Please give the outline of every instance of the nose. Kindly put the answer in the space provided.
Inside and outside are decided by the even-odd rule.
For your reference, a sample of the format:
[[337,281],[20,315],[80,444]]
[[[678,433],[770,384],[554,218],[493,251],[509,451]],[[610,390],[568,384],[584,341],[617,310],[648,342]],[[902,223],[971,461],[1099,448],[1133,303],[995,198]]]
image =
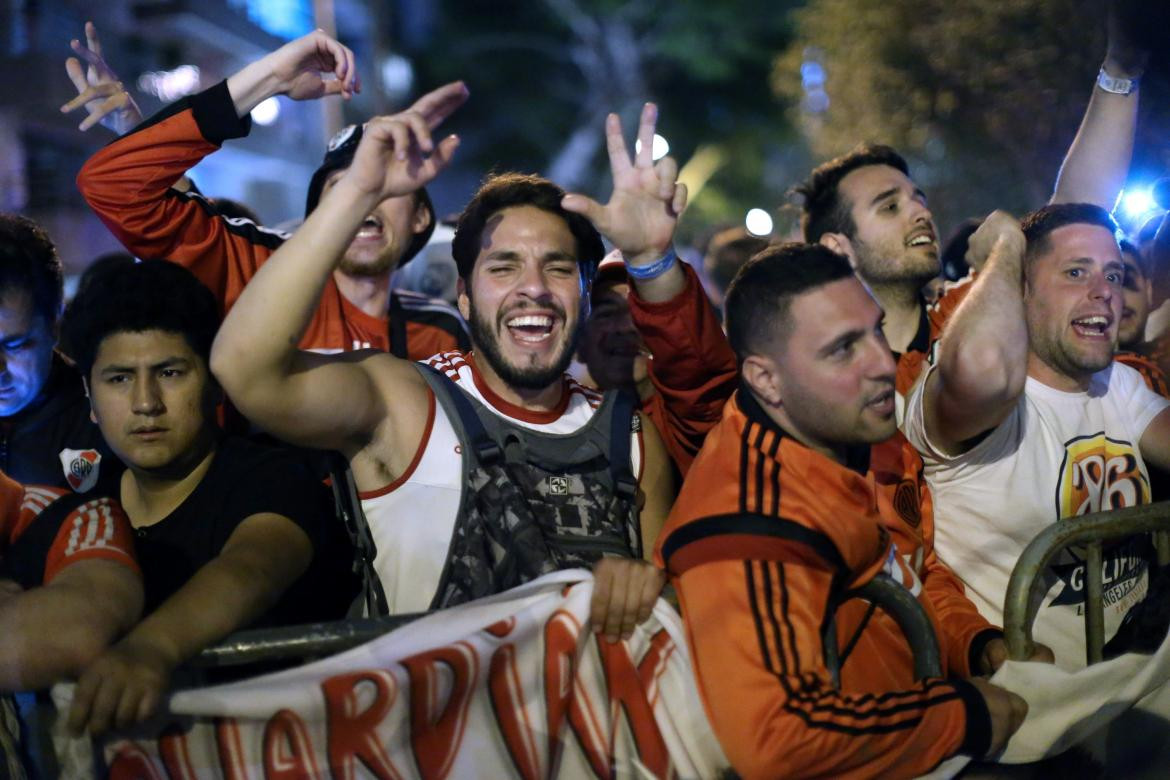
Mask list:
[[542,299],[549,294],[549,288],[544,271],[540,263],[526,263],[523,268],[517,286],[517,291],[529,298],[536,300]]
[[132,400],[132,409],[136,414],[149,415],[160,414],[164,407],[160,390],[158,383],[153,376],[134,380]]
[[1094,273],[1090,287],[1090,295],[1093,299],[1100,300],[1107,302],[1111,301],[1116,292],[1113,285],[1108,281],[1106,273]]
[[895,378],[897,365],[892,352],[884,337],[875,335],[868,340],[867,361],[867,374],[874,379],[893,382]]
[[919,199],[916,198],[911,201],[913,205],[911,208],[912,217],[915,223],[928,223],[933,224],[933,216],[929,207]]

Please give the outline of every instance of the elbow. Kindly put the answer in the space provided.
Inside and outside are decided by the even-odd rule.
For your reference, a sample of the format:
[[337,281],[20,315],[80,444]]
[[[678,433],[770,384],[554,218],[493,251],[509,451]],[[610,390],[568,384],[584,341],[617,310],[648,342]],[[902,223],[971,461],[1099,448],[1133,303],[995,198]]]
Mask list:
[[957,344],[948,342],[943,344],[940,356],[939,369],[945,386],[954,392],[969,397],[968,401],[999,404],[1011,402],[1023,392],[1027,374],[1026,343],[1019,355],[1015,354],[1019,345],[983,344]]

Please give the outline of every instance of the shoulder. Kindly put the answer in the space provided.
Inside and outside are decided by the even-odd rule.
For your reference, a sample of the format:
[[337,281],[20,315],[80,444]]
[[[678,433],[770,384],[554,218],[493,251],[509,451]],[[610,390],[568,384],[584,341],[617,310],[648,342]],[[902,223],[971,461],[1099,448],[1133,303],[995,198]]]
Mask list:
[[466,324],[457,309],[445,301],[407,290],[396,288],[391,291],[391,309],[400,311],[408,321],[426,325],[430,325],[454,332],[466,332]]

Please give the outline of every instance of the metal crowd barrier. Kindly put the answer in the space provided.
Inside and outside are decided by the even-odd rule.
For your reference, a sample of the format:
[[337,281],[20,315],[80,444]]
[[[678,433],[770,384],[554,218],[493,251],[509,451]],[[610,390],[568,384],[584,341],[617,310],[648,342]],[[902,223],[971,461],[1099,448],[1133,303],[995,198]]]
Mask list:
[[[860,588],[845,593],[836,603],[834,609],[846,601],[856,598],[862,598],[889,614],[899,626],[911,647],[913,658],[915,680],[942,677],[939,644],[933,626],[921,604],[906,588],[885,574],[880,573]],[[838,655],[838,646],[835,620],[830,620],[824,641],[825,659],[834,687],[839,687],[839,675],[841,662]]]
[[1010,578],[1004,606],[1004,631],[1010,659],[1025,660],[1033,653],[1032,624],[1048,589],[1042,576],[1051,560],[1063,549],[1076,545],[1085,545],[1085,617],[1087,662],[1092,664],[1103,660],[1104,622],[1102,547],[1104,542],[1143,533],[1153,533],[1158,565],[1170,564],[1170,500],[1157,503],[1064,519],[1046,528],[1027,546],[1017,562]]
[[297,659],[311,660],[338,653],[369,641],[426,615],[426,612],[373,618],[353,619],[335,622],[310,624],[277,628],[247,630],[233,633],[217,644],[205,649],[189,663],[200,668],[235,666],[253,663]]

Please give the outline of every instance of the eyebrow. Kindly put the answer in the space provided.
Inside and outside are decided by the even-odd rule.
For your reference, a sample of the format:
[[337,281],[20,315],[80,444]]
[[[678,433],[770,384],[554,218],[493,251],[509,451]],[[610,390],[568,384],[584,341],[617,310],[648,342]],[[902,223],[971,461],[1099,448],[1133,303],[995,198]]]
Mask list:
[[[519,253],[513,250],[501,249],[490,253],[483,259],[486,261],[512,261],[521,259]],[[545,263],[549,262],[564,261],[576,262],[576,257],[569,253],[555,250],[545,254],[540,257],[540,262]]]
[[[148,370],[158,370],[171,367],[186,367],[191,365],[191,361],[185,358],[177,356],[173,356],[148,366]],[[102,375],[116,373],[132,373],[137,370],[138,366],[134,365],[124,365],[112,364],[102,368],[100,372]]]

